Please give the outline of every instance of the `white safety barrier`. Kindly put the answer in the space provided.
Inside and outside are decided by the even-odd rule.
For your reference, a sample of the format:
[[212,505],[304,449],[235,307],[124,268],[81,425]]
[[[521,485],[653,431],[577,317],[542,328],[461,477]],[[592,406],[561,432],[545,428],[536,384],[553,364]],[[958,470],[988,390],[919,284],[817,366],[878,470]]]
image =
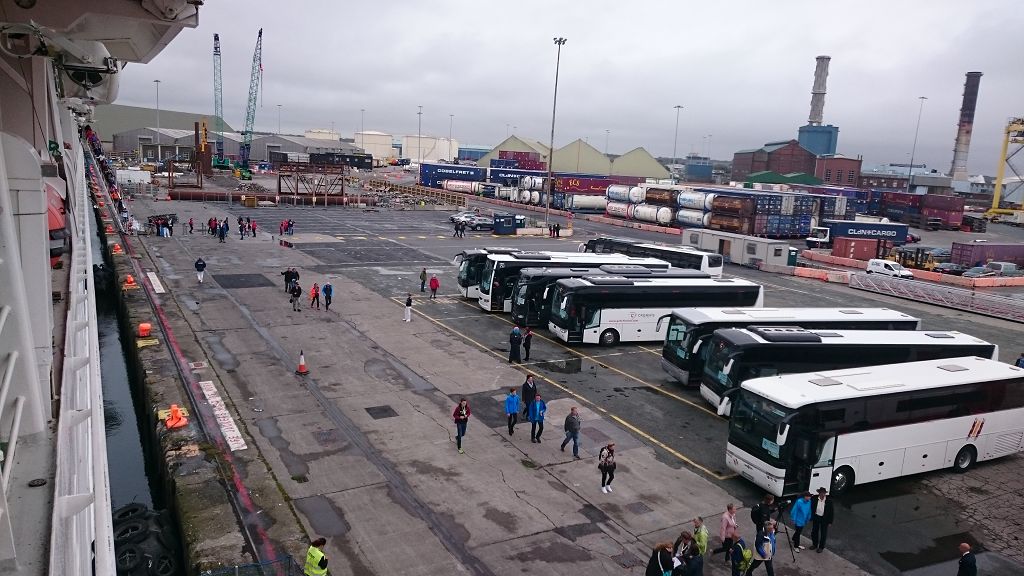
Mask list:
[[979,292],[973,290],[904,279],[894,278],[877,274],[857,274],[850,274],[850,286],[854,288],[981,314],[1018,322],[1024,322],[1024,300]]

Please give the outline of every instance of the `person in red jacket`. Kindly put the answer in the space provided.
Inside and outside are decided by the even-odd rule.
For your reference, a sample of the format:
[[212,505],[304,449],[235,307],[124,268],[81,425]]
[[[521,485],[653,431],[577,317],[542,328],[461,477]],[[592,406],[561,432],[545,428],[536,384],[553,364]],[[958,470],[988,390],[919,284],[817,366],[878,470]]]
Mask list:
[[439,288],[440,284],[439,280],[435,275],[431,275],[429,282],[430,294],[429,298],[433,299],[436,298],[436,293]]
[[463,397],[453,412],[453,418],[455,422],[457,431],[456,440],[458,452],[464,454],[462,446],[462,439],[465,435],[469,417],[471,414],[467,399]]
[[310,303],[310,308],[313,308],[314,304],[319,311],[320,307],[320,289],[318,284],[314,282],[311,288],[309,293]]

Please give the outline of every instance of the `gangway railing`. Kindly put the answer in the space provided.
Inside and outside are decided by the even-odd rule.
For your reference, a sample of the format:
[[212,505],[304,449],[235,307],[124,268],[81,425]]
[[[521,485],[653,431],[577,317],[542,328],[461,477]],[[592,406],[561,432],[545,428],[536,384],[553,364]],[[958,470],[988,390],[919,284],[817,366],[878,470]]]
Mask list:
[[1020,299],[981,292],[968,289],[940,285],[919,281],[895,278],[876,274],[855,273],[850,275],[850,286],[854,288],[928,303],[936,305],[995,317],[1018,322],[1024,322],[1024,299]]
[[87,143],[83,143],[84,151],[75,159],[77,167],[73,190],[69,190],[72,236],[64,362],[56,450],[56,472],[48,573],[52,575],[81,575],[114,576],[115,570],[111,510],[97,325],[91,242],[97,241],[92,224],[93,213],[84,170],[86,160],[95,167],[95,162]]

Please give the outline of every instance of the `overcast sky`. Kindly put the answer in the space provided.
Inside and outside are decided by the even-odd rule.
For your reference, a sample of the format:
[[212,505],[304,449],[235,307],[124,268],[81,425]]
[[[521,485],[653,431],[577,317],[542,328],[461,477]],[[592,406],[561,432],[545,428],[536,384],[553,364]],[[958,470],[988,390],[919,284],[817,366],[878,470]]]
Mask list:
[[225,117],[238,130],[243,126],[252,55],[258,28],[264,27],[262,106],[257,109],[256,130],[277,131],[279,103],[283,132],[333,127],[347,137],[360,127],[360,109],[365,109],[365,128],[399,135],[417,133],[417,106],[423,105],[422,133],[446,137],[454,113],[454,137],[462,144],[496,146],[514,124],[518,136],[549,141],[557,35],[569,39],[562,51],[555,139],[556,147],[582,137],[602,151],[609,130],[609,152],[622,153],[640,145],[656,155],[671,156],[677,105],[685,106],[679,121],[678,154],[702,150],[708,141],[714,158],[730,158],[736,150],[796,137],[798,127],[806,124],[816,55],[832,56],[824,122],[840,127],[839,152],[865,157],[865,165],[909,161],[920,96],[926,97],[915,159],[944,172],[949,170],[965,71],[983,71],[969,163],[970,173],[994,173],[1005,119],[1024,114],[1024,83],[1020,52],[1024,15],[1017,0],[972,2],[947,0],[842,2],[731,0],[727,2],[518,0],[514,2],[427,1],[382,3],[305,0],[291,2],[208,0],[201,10],[200,27],[183,31],[150,65],[129,65],[122,74],[118,104],[155,106],[154,79],[161,79],[160,108],[213,113],[212,35],[221,34]]

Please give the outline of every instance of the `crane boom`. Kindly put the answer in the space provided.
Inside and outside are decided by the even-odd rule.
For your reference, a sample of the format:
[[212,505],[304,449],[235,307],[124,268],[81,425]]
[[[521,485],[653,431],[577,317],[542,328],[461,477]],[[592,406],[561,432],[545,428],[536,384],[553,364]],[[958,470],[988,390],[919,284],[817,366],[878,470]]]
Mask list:
[[224,146],[223,133],[224,129],[223,112],[222,75],[221,51],[219,35],[215,33],[214,36],[213,57],[214,75],[214,111],[215,157],[213,164],[216,167],[229,167],[224,158]]
[[259,31],[252,62],[251,74],[244,131],[237,166],[239,170],[247,172],[252,140],[257,100],[262,72],[261,54],[262,46],[262,27]]

